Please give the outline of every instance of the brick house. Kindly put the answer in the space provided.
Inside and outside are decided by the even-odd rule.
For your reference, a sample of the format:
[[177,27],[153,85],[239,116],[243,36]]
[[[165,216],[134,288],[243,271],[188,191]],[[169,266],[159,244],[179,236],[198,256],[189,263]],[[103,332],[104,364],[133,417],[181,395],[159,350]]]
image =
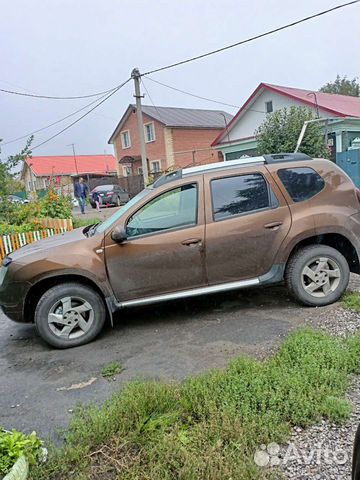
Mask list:
[[32,192],[44,190],[48,188],[51,182],[60,190],[64,193],[69,194],[73,194],[74,180],[82,175],[91,186],[93,181],[104,178],[109,178],[109,183],[114,183],[117,173],[115,156],[106,154],[99,155],[83,155],[49,156],[34,156],[30,158],[26,158],[23,164],[20,178],[24,183],[27,192]]
[[[149,173],[155,173],[160,172],[172,167],[183,167],[193,164],[209,163],[218,161],[220,155],[210,145],[216,137],[231,120],[233,116],[225,111],[168,107],[142,106],[145,138]],[[108,142],[114,146],[115,155],[118,163],[118,176],[124,176],[138,175],[142,173],[141,165],[140,144],[137,125],[136,106],[131,104],[128,107]]]

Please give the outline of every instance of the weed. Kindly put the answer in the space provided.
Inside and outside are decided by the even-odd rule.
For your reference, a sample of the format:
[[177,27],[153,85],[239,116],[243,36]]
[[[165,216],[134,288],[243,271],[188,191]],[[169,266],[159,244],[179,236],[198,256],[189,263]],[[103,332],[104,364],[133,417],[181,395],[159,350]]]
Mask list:
[[117,393],[102,407],[90,406],[77,411],[64,438],[64,445],[61,449],[51,448],[48,463],[31,469],[32,480],[62,480],[108,478],[159,480],[182,480],[238,478],[260,479],[271,478],[273,472],[259,469],[253,461],[254,452],[259,445],[274,442],[280,443],[287,440],[292,425],[305,426],[325,417],[337,422],[344,420],[350,414],[350,405],[344,398],[350,373],[359,373],[360,337],[336,338],[321,332],[306,329],[295,332],[288,337],[274,356],[261,362],[245,357],[234,359],[225,370],[213,370],[198,376],[189,378],[182,383],[146,382],[132,382],[121,392]]
[[347,292],[343,295],[342,300],[342,304],[343,308],[357,312],[360,312],[360,294],[355,292]]
[[123,368],[121,364],[118,362],[111,362],[102,368],[101,373],[101,375],[105,378],[109,378],[113,377],[118,374],[122,372]]

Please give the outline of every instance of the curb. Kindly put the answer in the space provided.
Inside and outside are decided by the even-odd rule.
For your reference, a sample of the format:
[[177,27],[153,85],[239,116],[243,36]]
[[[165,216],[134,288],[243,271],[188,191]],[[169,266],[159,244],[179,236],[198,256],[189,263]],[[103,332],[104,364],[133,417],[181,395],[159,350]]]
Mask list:
[[4,480],[26,480],[28,475],[29,467],[28,462],[25,457],[26,456],[22,456],[18,458],[18,459],[15,463],[10,471],[3,479]]

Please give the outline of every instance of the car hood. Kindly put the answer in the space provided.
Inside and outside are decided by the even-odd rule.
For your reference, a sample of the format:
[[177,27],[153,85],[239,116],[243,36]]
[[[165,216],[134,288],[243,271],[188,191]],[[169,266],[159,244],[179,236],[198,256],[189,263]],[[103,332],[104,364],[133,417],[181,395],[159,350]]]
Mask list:
[[37,252],[52,249],[58,246],[62,246],[66,244],[72,243],[86,238],[83,232],[84,228],[82,227],[69,232],[67,232],[49,237],[45,239],[40,240],[27,245],[13,252],[9,255],[14,261],[19,260],[26,255],[37,253]]

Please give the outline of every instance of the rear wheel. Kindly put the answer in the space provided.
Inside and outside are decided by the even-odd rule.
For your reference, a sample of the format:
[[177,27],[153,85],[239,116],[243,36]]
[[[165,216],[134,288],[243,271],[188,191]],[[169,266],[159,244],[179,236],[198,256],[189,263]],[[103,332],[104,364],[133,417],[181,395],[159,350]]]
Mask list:
[[35,312],[35,323],[39,333],[44,340],[49,344],[58,348],[66,348],[73,347],[87,343],[94,339],[98,335],[104,325],[106,315],[104,303],[101,297],[95,290],[90,287],[76,283],[65,283],[49,289],[43,294],[38,303]]
[[301,249],[292,256],[289,261],[286,268],[285,277],[286,284],[289,291],[295,299],[304,304],[310,306],[322,306],[330,304],[338,300],[346,289],[349,281],[349,267],[347,262],[343,255],[336,249],[323,245],[311,245]]
[[121,201],[119,196],[117,197],[116,206],[119,207],[121,206]]

